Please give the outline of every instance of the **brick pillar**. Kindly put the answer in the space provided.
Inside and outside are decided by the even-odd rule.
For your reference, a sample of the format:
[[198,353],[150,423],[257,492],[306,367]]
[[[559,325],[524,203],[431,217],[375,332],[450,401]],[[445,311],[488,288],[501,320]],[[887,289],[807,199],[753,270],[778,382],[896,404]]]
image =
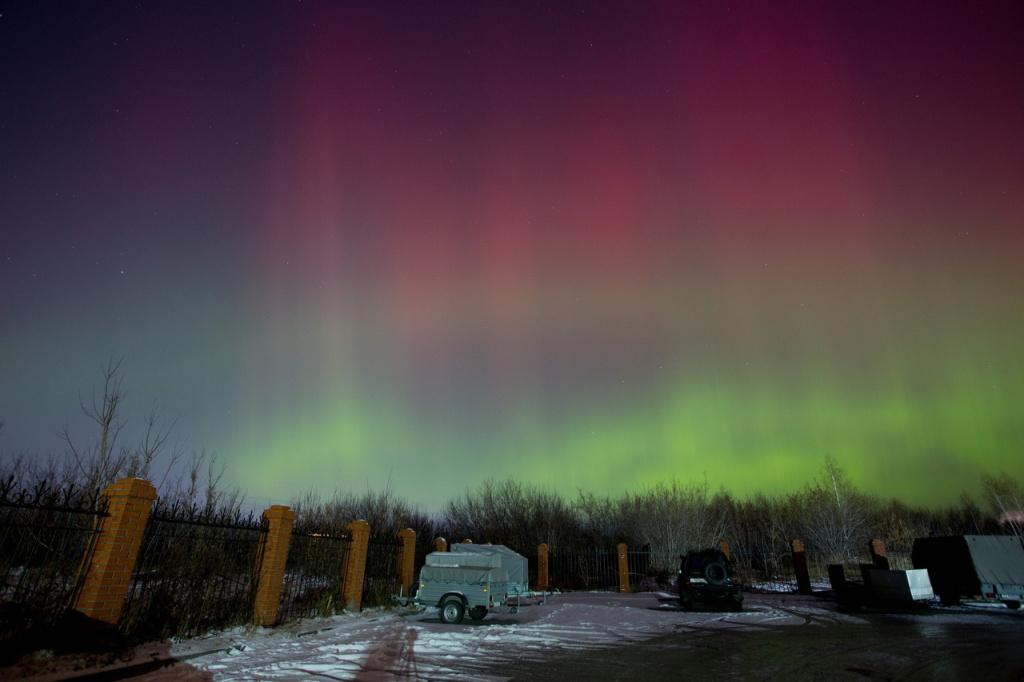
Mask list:
[[263,518],[268,528],[261,539],[261,559],[254,607],[253,620],[256,625],[267,627],[273,626],[277,620],[283,582],[295,512],[283,505],[272,505],[264,511]]
[[799,539],[795,539],[791,541],[792,562],[797,582],[798,592],[801,594],[811,594],[811,588],[804,543]]
[[727,560],[731,561],[732,560],[729,542],[726,540],[722,540],[719,544],[720,550]]
[[123,478],[108,486],[103,493],[107,506],[108,516],[102,518],[91,559],[86,569],[82,588],[77,596],[74,608],[90,618],[113,625],[117,624],[126,598],[156,491],[149,481],[136,478]]
[[441,537],[437,537],[434,542],[434,551],[439,552],[444,552],[448,551],[448,544],[445,538]]
[[874,567],[882,569],[889,569],[889,561],[887,557],[887,553],[886,546],[883,540],[879,539],[872,539],[869,543],[869,551]]
[[409,596],[412,589],[415,558],[416,540],[416,534],[414,530],[407,528],[399,531],[398,536],[402,543],[402,548],[399,561],[400,574],[401,578],[402,594]]
[[364,581],[366,560],[369,540],[370,526],[365,520],[355,520],[347,525],[347,529],[351,536],[351,542],[346,558],[344,572],[343,600],[346,608],[360,611]]
[[549,589],[548,561],[548,545],[542,542],[537,549],[537,588],[542,591]]
[[630,592],[630,587],[628,565],[628,549],[626,543],[620,543],[617,545],[618,563],[619,587],[619,592]]

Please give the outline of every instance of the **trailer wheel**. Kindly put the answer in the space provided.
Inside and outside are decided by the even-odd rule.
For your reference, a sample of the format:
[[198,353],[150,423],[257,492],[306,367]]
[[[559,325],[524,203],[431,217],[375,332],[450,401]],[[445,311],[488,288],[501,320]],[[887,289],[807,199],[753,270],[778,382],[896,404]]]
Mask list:
[[483,606],[475,606],[470,609],[468,613],[471,619],[477,621],[483,620],[486,616],[488,612],[487,608]]
[[465,608],[460,597],[451,596],[443,600],[440,606],[440,619],[443,623],[450,624],[457,624],[462,622],[465,612]]

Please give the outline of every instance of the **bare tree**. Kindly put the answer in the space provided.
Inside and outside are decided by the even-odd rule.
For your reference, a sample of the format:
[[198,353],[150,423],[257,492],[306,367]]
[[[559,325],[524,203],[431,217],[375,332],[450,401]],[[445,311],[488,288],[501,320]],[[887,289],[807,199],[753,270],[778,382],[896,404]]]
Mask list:
[[[176,420],[172,420],[169,424],[163,425],[158,412],[154,406],[145,419],[145,428],[139,444],[129,455],[124,474],[147,479],[151,476],[153,463],[160,454],[164,451],[171,433],[176,425]],[[177,462],[181,455],[181,451],[176,449],[171,454],[168,469],[172,467]]]
[[997,476],[984,476],[983,483],[985,496],[994,512],[999,518],[999,523],[1019,538],[1024,537],[1024,490],[1019,482],[1005,472]]
[[856,549],[867,540],[867,500],[858,492],[832,457],[826,457],[822,472],[822,478],[806,489],[803,498],[803,534],[808,541],[831,561],[848,561],[854,559]]
[[579,526],[579,540],[590,546],[607,545],[632,537],[632,529],[627,527],[618,506],[612,498],[605,496],[599,497],[588,491],[579,490],[577,497],[573,502],[572,509]]
[[637,539],[643,545],[650,546],[652,567],[669,572],[676,566],[679,556],[689,550],[713,546],[721,539],[725,521],[725,508],[721,505],[713,505],[707,481],[685,485],[673,479],[669,484],[660,483],[634,494],[624,495],[620,502],[632,517]]
[[784,562],[790,551],[789,542],[795,535],[793,519],[796,506],[791,498],[780,497],[776,498],[759,493],[751,499],[743,500],[736,505],[735,515],[725,534],[733,548],[737,559],[746,570],[759,572],[766,576],[773,576],[782,572]]
[[503,481],[487,480],[476,488],[448,502],[445,508],[444,517],[448,530],[454,539],[471,538],[475,541],[503,544],[523,553],[532,554],[537,544],[544,542],[557,546],[574,542],[578,534],[578,526],[571,507],[557,494],[507,478]]
[[124,397],[120,372],[122,359],[115,360],[111,359],[101,369],[103,381],[102,394],[98,397],[94,388],[91,400],[88,404],[79,396],[79,403],[82,411],[97,427],[99,431],[97,444],[84,449],[77,446],[66,425],[62,429],[61,434],[68,447],[79,473],[83,477],[86,487],[97,492],[113,480],[118,470],[122,468],[124,463],[115,460],[113,453],[124,424],[118,413]]
[[[59,478],[65,482],[80,486],[97,496],[105,487],[118,478],[127,476],[150,478],[155,462],[166,450],[170,436],[176,425],[176,420],[165,423],[154,406],[145,419],[145,427],[140,442],[134,447],[118,445],[127,421],[121,417],[125,394],[122,382],[122,359],[111,359],[101,368],[102,388],[99,392],[94,388],[88,402],[79,395],[79,405],[83,413],[97,428],[96,440],[87,445],[79,445],[65,424],[60,433],[70,455],[70,464]],[[173,449],[167,463],[166,470],[158,488],[162,488],[167,477],[180,458],[180,449]]]
[[418,545],[423,553],[430,551],[438,525],[435,518],[411,506],[395,494],[389,481],[382,490],[365,492],[360,494],[336,491],[327,499],[313,489],[298,498],[293,498],[289,505],[296,511],[297,523],[307,527],[317,528],[321,532],[343,529],[346,524],[357,519],[367,520],[373,537],[379,539],[394,540],[398,532],[408,527],[416,532]]
[[870,524],[873,536],[884,539],[891,554],[901,554],[909,556],[912,550],[914,539],[929,535],[929,529],[920,510],[913,509],[907,505],[896,500],[892,500],[885,504],[879,504],[873,512]]

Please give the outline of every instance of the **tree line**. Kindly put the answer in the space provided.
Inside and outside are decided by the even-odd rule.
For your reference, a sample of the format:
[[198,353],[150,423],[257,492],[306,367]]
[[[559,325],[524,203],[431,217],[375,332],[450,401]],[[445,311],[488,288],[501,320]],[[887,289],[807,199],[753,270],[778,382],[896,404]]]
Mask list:
[[[557,552],[611,546],[619,542],[650,549],[652,567],[665,572],[674,570],[679,554],[727,540],[738,557],[752,566],[767,567],[789,553],[789,541],[800,537],[818,557],[829,562],[855,562],[871,538],[883,538],[893,552],[909,553],[915,537],[985,533],[1022,533],[1024,495],[1020,482],[1007,473],[984,477],[980,501],[965,493],[957,501],[940,508],[914,506],[859,491],[836,461],[826,456],[816,477],[799,489],[783,494],[740,497],[726,490],[712,490],[706,481],[684,482],[674,479],[616,495],[602,495],[586,490],[569,497],[519,480],[488,480],[448,501],[440,511],[428,512],[401,498],[388,485],[379,491],[322,493],[312,492],[289,501],[300,523],[308,527],[337,528],[358,517],[368,521],[377,539],[389,539],[406,526],[416,531],[421,555],[431,550],[434,537],[504,544],[530,557],[542,541]],[[223,467],[205,451],[187,456],[169,438],[173,423],[163,423],[155,412],[146,418],[139,443],[121,443],[123,394],[120,362],[110,362],[103,368],[101,389],[80,407],[97,428],[93,438],[82,444],[63,429],[66,454],[43,461],[27,457],[5,457],[0,464],[0,480],[9,489],[40,484],[73,490],[81,499],[95,500],[107,484],[126,475],[152,479],[164,503],[190,507],[212,517],[234,516],[246,505],[243,493],[225,484]]]

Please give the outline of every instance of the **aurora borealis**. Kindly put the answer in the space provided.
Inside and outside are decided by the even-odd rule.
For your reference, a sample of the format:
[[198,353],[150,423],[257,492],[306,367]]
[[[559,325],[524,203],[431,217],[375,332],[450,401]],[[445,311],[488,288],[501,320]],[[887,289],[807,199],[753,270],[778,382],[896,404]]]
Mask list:
[[59,426],[89,435],[76,410],[106,358],[124,356],[128,439],[152,403],[173,418],[186,447],[218,452],[231,479],[256,499],[283,501],[305,490],[391,488],[428,508],[488,477],[513,476],[564,491],[614,492],[662,480],[702,478],[740,494],[796,489],[832,454],[860,487],[915,502],[940,504],[977,487],[984,472],[1020,470],[1024,425],[1024,6],[1019,3],[373,2],[0,3],[0,452],[60,453]]

